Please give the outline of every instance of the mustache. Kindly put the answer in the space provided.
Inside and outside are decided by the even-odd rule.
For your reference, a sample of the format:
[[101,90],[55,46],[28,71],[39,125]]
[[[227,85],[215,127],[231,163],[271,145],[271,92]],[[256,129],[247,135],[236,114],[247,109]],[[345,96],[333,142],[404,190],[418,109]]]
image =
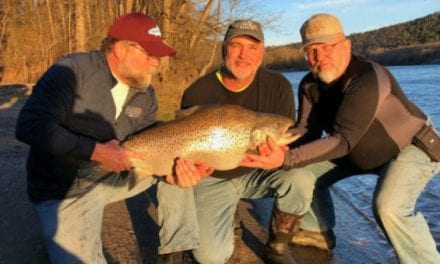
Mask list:
[[243,64],[252,65],[253,62],[251,60],[247,59],[236,59],[234,62],[234,64]]
[[322,65],[322,63],[321,62],[317,62],[312,68],[314,69],[312,70],[319,71],[319,69]]

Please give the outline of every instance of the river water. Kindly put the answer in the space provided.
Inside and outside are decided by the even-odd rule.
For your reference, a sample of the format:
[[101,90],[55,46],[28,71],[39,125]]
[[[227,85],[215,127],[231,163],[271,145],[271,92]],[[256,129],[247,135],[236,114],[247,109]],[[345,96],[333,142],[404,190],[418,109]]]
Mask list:
[[[406,66],[393,66],[387,67],[398,81],[405,94],[423,110],[426,114],[430,115],[438,131],[440,127],[440,64],[436,65],[428,65]],[[296,96],[297,94],[297,90],[300,80],[308,72],[304,71],[291,71],[282,73],[291,83]]]
[[[383,233],[375,222],[371,209],[372,195],[377,178],[373,175],[365,175],[361,176],[355,176],[337,183],[331,188],[335,203],[337,221],[335,231],[338,238],[334,254],[337,260],[330,262],[345,263],[397,263],[397,260]],[[420,66],[396,66],[388,67],[400,84],[406,95],[431,117],[437,130],[440,130],[440,65],[422,65]],[[417,211],[424,214],[434,238],[437,243],[438,251],[440,247],[440,174],[436,174],[428,184],[417,203]],[[284,76],[291,82],[296,96],[299,82],[306,72],[302,71],[294,71],[290,72],[283,72]],[[358,258],[363,254],[363,259]]]

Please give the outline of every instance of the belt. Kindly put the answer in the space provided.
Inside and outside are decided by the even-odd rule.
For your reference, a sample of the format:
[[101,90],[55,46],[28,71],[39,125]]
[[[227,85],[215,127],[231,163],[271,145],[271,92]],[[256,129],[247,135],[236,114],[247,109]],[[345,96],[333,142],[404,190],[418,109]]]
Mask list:
[[440,160],[440,137],[432,126],[431,124],[424,124],[422,128],[419,131],[414,137],[412,143],[422,150],[434,161],[439,162]]

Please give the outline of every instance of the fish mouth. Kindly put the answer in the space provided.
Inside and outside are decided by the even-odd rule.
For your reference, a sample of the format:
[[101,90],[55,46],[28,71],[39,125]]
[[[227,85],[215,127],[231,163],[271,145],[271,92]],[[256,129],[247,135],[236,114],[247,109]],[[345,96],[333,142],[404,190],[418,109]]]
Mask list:
[[300,136],[300,134],[298,133],[292,133],[291,131],[287,130],[279,140],[277,143],[279,145],[287,145],[297,140]]

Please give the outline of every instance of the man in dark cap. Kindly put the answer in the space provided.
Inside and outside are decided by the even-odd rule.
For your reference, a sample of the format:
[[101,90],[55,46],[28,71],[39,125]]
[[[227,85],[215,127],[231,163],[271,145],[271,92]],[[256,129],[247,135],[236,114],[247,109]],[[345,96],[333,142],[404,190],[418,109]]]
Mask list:
[[[71,54],[61,59],[48,69],[34,87],[32,94],[19,115],[16,130],[16,137],[30,146],[27,164],[28,182],[28,195],[40,219],[44,241],[48,251],[51,263],[106,263],[102,250],[101,229],[104,208],[106,204],[133,196],[147,189],[159,179],[153,177],[144,179],[132,188],[129,188],[131,164],[128,157],[137,153],[127,152],[118,144],[130,135],[154,124],[157,110],[157,102],[151,80],[159,67],[159,58],[175,54],[174,50],[163,42],[160,31],[155,21],[150,17],[140,13],[131,13],[120,17],[110,26],[107,37],[103,42],[101,51]],[[81,164],[93,161],[115,172],[95,179],[90,175],[80,177],[77,172]],[[180,184],[179,175],[174,175],[173,183]],[[196,183],[190,181],[189,186]]]
[[[204,178],[194,188],[194,193],[198,215],[200,235],[200,247],[192,251],[197,261],[201,263],[226,263],[233,251],[234,243],[234,215],[238,204],[241,198],[255,199],[268,198],[275,198],[269,230],[269,239],[266,245],[267,262],[276,263],[294,263],[287,244],[293,230],[299,226],[299,217],[291,214],[295,209],[291,206],[294,202],[292,196],[296,191],[295,180],[289,171],[240,168],[231,171],[221,172],[215,172],[213,176]],[[295,115],[293,93],[290,82],[279,73],[265,69],[262,65],[265,50],[263,32],[260,24],[254,20],[245,19],[235,21],[230,25],[225,35],[223,46],[223,65],[217,70],[207,74],[194,82],[184,93],[181,105],[183,109],[194,105],[213,104],[235,104],[255,111],[278,114],[294,119]],[[268,163],[272,160],[273,156],[267,156]]]

